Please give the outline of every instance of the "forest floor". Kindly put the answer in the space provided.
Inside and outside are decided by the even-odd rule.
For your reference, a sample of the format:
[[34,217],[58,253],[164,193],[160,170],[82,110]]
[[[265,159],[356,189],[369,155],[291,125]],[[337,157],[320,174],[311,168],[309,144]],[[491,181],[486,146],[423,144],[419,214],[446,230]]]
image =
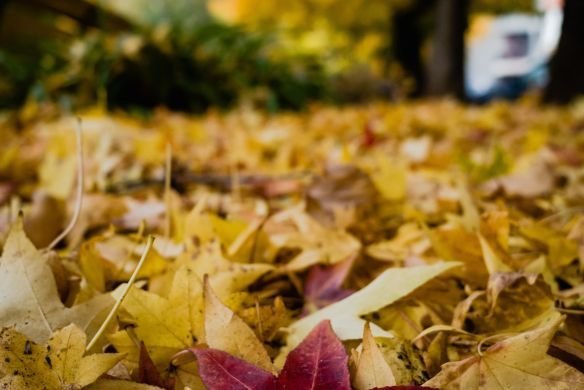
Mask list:
[[0,320],[0,388],[181,389],[368,389],[410,385],[444,389],[575,389],[584,387],[584,104],[561,108],[543,107],[528,102],[470,107],[447,101],[336,108],[318,106],[301,113],[267,114],[245,108],[197,117],[157,110],[148,120],[91,109],[79,115],[29,121],[18,130],[8,121],[0,125]]

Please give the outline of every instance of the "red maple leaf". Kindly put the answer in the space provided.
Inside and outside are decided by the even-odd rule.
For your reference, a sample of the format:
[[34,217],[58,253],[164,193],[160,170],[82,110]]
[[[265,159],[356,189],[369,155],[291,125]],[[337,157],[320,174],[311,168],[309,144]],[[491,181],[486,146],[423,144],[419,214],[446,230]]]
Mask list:
[[351,389],[347,363],[348,357],[343,345],[333,331],[329,319],[318,324],[311,332],[288,356],[278,380],[281,390],[317,390],[334,389],[338,390]]
[[190,349],[197,357],[199,368],[199,373],[206,387],[210,390],[323,390],[327,389],[346,390],[351,390],[347,361],[348,357],[341,342],[334,333],[329,320],[325,320],[315,327],[312,331],[288,356],[283,369],[278,378],[264,370],[222,351],[209,348],[201,349]]
[[277,390],[277,385],[276,378],[271,373],[222,351],[210,348],[203,349],[190,349],[197,357],[199,368],[199,374],[206,387],[210,390]]

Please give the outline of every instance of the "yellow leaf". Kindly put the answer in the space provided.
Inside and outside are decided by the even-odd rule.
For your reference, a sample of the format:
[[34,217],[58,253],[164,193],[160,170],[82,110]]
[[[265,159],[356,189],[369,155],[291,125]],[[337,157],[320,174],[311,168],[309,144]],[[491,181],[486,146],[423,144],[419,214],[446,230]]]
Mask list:
[[[181,312],[166,298],[133,287],[123,301],[122,307],[129,315],[122,317],[121,321],[135,324],[133,331],[139,339],[145,343],[151,355],[152,360],[157,364],[167,364],[173,354],[182,349],[189,347],[194,341],[191,334],[188,318],[183,316]],[[136,345],[125,330],[110,335],[109,339],[118,351],[128,353],[128,359],[134,363],[138,362],[138,350]]]
[[84,356],[86,340],[86,336],[84,332],[73,324],[53,333],[46,346],[42,346],[30,341],[23,335],[10,328],[4,330],[0,335],[0,371],[8,374],[2,379],[1,384],[9,384],[7,388],[43,388],[50,389],[79,388],[89,385],[123,359],[124,354],[96,354]]
[[383,355],[379,349],[373,336],[370,329],[369,322],[364,326],[362,349],[358,356],[356,363],[356,368],[352,382],[356,390],[368,390],[376,387],[380,388],[386,386],[392,386],[397,384],[395,378],[391,369],[384,359]]
[[173,281],[171,290],[169,294],[169,301],[176,311],[178,315],[188,320],[191,334],[195,336],[198,340],[204,339],[204,312],[203,289],[201,279],[195,271],[196,268],[191,266],[182,266],[175,274]]
[[513,270],[506,264],[505,264],[499,256],[493,249],[490,243],[479,232],[478,236],[483,255],[484,261],[488,271],[490,275],[501,272],[510,272]]
[[13,326],[33,341],[42,343],[47,341],[53,331],[63,326],[74,323],[85,331],[98,321],[98,316],[110,308],[113,304],[113,299],[108,295],[101,295],[81,304],[68,308],[60,301],[55,282],[50,268],[46,261],[29,240],[24,233],[20,218],[11,229],[0,261],[0,326],[6,327]]
[[222,299],[226,298],[229,294],[243,290],[256,280],[261,276],[274,269],[272,265],[258,263],[250,264],[231,261],[224,256],[219,242],[215,240],[194,253],[188,252],[181,256],[177,261],[188,266],[196,275],[201,281],[205,275],[209,275],[211,284],[214,289]]
[[564,389],[568,390],[584,388],[584,374],[557,359],[546,354],[553,337],[563,320],[562,316],[556,313],[545,325],[530,331],[511,337],[492,346],[482,353],[461,361],[444,364],[440,373],[424,384],[425,386],[436,387],[446,390],[453,389],[477,390],[482,389],[503,389],[507,390],[538,389]]
[[263,345],[257,338],[254,332],[245,322],[222,303],[212,290],[208,281],[206,279],[204,288],[205,294],[205,326],[206,342],[209,346],[229,353],[236,357],[240,358],[269,371],[274,371],[272,363]]
[[[341,340],[354,339],[360,338],[365,321],[359,317],[378,310],[392,303],[406,295],[430,280],[444,272],[460,265],[460,263],[452,262],[444,262],[426,266],[422,266],[407,268],[391,268],[385,271],[368,285],[350,296],[293,323],[289,328],[286,352],[300,343],[309,332],[321,321],[325,319],[331,320],[334,331]],[[377,336],[391,337],[391,334],[373,325],[373,333]]]
[[380,155],[377,159],[377,163],[370,175],[371,178],[375,186],[384,198],[390,201],[398,201],[404,199],[406,195],[406,171],[402,165],[392,164],[389,158],[384,158]]
[[50,195],[58,199],[67,199],[71,192],[75,183],[77,167],[76,159],[75,155],[61,158],[53,153],[48,153],[39,169],[40,186]]
[[111,389],[120,390],[160,390],[160,387],[155,386],[123,380],[115,379],[101,379],[85,388],[88,390],[113,390]]
[[343,230],[333,229],[327,229],[310,216],[297,208],[274,215],[265,226],[273,246],[289,248],[300,248],[302,251],[285,265],[283,269],[287,271],[299,271],[316,264],[336,264],[359,252],[362,244],[355,237]]

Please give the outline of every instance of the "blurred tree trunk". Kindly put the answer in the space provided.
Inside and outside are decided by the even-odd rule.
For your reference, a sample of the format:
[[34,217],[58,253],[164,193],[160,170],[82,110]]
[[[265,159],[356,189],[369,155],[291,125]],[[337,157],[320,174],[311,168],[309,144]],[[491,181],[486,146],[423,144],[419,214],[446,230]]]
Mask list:
[[555,55],[551,62],[550,73],[550,81],[544,93],[544,101],[550,103],[556,103],[563,104],[568,103],[577,97],[584,94],[584,0],[565,0],[564,13],[564,18],[560,41]]
[[426,71],[422,57],[422,48],[428,34],[428,28],[424,25],[425,20],[433,10],[435,1],[429,0],[414,0],[409,6],[393,11],[393,19],[391,36],[393,40],[393,59],[399,64],[406,74],[406,76],[411,78],[414,82],[413,88],[408,95],[411,97],[420,97],[427,89]]
[[465,99],[464,84],[464,69],[465,47],[464,36],[468,22],[468,16],[469,0],[439,0],[436,5],[436,24],[428,72],[429,94],[435,96],[452,96],[461,99]]

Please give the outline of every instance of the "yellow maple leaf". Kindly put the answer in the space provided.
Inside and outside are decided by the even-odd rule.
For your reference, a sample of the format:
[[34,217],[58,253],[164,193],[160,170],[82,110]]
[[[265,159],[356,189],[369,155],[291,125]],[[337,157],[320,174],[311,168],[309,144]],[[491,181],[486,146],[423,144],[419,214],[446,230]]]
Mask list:
[[100,323],[98,316],[113,305],[114,301],[109,295],[100,295],[86,302],[68,308],[60,301],[54,278],[50,268],[42,254],[38,251],[26,236],[23,230],[22,220],[18,219],[12,227],[6,242],[0,262],[0,326],[6,327],[13,326],[33,341],[41,343],[46,342],[53,331],[71,323],[75,324],[84,330],[92,329]]
[[119,353],[111,354],[95,354],[83,356],[85,352],[86,336],[84,332],[75,325],[70,325],[55,332],[48,341],[46,345],[39,345],[29,340],[22,334],[11,328],[4,329],[0,335],[0,371],[5,374],[0,380],[0,387],[7,389],[69,389],[79,389],[92,383],[116,364],[123,359],[124,355]]
[[221,302],[212,289],[207,278],[204,286],[205,296],[205,330],[206,342],[209,346],[229,353],[252,364],[270,371],[274,370],[272,363],[263,345],[258,339],[252,329],[237,315]]
[[522,333],[495,344],[479,355],[468,358],[461,361],[444,364],[440,373],[424,384],[425,386],[436,387],[446,390],[453,389],[477,390],[482,389],[503,389],[507,390],[520,389],[576,389],[584,387],[584,374],[557,359],[546,354],[554,334],[562,323],[563,317],[556,312],[545,325],[527,332]]

